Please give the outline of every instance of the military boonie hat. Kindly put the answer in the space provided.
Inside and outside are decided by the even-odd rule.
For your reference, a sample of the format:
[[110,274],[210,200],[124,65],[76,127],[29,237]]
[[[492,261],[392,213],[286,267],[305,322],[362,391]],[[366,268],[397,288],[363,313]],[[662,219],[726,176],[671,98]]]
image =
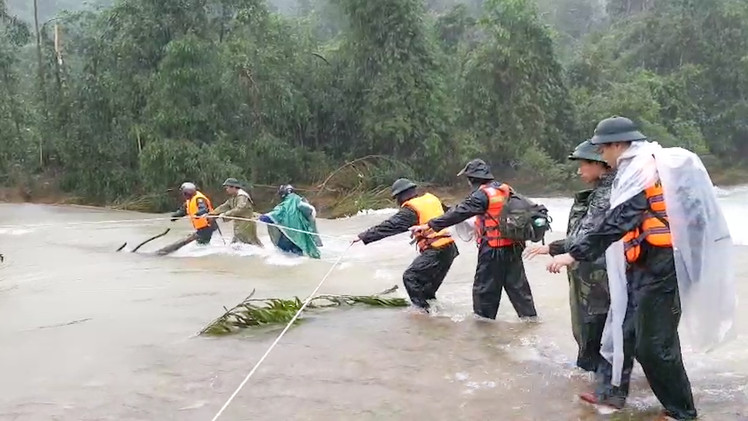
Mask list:
[[599,152],[597,147],[587,140],[578,145],[572,153],[568,157],[569,160],[585,160],[606,163],[602,156]]
[[629,142],[646,140],[646,136],[641,133],[635,123],[626,117],[614,116],[600,121],[597,125],[594,131],[594,135],[590,140],[591,144],[596,145],[620,142]]
[[460,176],[464,175],[473,178],[489,180],[493,180],[495,178],[491,172],[490,167],[486,162],[481,159],[473,159],[467,163],[463,169],[456,176]]
[[418,187],[413,181],[405,178],[401,178],[396,180],[393,184],[391,188],[391,194],[393,198],[400,194],[410,189]]

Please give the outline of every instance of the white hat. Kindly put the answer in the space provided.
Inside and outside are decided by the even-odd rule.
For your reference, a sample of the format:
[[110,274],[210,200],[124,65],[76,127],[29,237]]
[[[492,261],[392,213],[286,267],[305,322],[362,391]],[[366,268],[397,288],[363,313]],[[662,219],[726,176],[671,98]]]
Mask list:
[[180,191],[183,191],[192,192],[196,191],[196,185],[190,182],[184,182],[180,187]]

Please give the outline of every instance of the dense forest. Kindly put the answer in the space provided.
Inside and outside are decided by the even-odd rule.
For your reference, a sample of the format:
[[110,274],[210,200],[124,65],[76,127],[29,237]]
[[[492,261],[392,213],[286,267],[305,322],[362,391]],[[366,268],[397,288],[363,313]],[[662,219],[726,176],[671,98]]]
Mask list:
[[0,0],[0,184],[28,185],[41,176],[54,179],[62,189],[98,204],[160,194],[186,180],[213,187],[230,175],[260,184],[294,183],[316,185],[346,162],[369,155],[346,182],[370,188],[389,184],[395,176],[409,175],[427,183],[451,184],[463,163],[474,156],[487,159],[501,176],[559,190],[574,176],[566,157],[576,144],[590,136],[597,121],[615,114],[633,118],[651,138],[665,145],[681,145],[719,162],[721,167],[741,167],[748,154],[748,2],[741,0],[471,0],[291,0],[273,4],[260,0],[115,0],[85,5],[77,0],[62,1]]

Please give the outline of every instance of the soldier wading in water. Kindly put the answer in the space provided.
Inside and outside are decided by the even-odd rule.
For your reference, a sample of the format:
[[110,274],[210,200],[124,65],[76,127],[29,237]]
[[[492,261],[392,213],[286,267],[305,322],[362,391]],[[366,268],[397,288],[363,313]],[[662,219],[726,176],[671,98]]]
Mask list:
[[258,238],[256,223],[250,220],[254,218],[253,203],[250,195],[243,188],[242,184],[235,178],[227,178],[223,184],[225,190],[229,197],[225,202],[209,213],[209,215],[230,220],[230,218],[242,218],[233,220],[234,232],[232,243],[243,243],[263,247],[262,241]]
[[537,314],[531,290],[525,271],[522,255],[525,242],[507,238],[499,229],[503,209],[513,192],[509,186],[496,180],[487,163],[480,159],[473,159],[457,175],[466,176],[473,192],[462,202],[442,215],[410,228],[414,235],[421,237],[437,233],[475,216],[477,220],[476,227],[476,240],[478,247],[478,261],[473,286],[473,310],[476,315],[489,319],[496,319],[502,294],[505,291],[518,316],[526,320],[534,320]]
[[[601,358],[600,351],[601,341],[610,302],[605,256],[600,256],[597,260],[590,262],[578,262],[572,265],[568,273],[570,292],[569,294],[573,335],[578,345],[578,355],[576,365],[586,371],[595,372]],[[586,140],[578,146],[568,158],[579,163],[578,173],[581,179],[594,187],[576,193],[569,217],[566,238],[555,241],[547,245],[529,246],[525,252],[525,258],[532,259],[535,255],[546,254],[554,256],[566,253],[573,240],[592,228],[595,224],[605,217],[605,212],[609,209],[611,188],[615,173],[603,159],[596,147]]]
[[[419,254],[403,274],[403,283],[413,305],[425,312],[429,312],[431,306],[429,302],[436,299],[436,294],[459,252],[454,241],[447,232],[443,231],[418,239],[417,244]],[[435,196],[427,192],[423,194],[417,193],[417,186],[413,181],[402,178],[394,182],[391,189],[391,193],[400,207],[398,212],[385,221],[359,234],[354,243],[361,242],[366,245],[397,234],[408,232],[410,227],[417,224],[424,224],[436,217],[442,216],[448,208]]]

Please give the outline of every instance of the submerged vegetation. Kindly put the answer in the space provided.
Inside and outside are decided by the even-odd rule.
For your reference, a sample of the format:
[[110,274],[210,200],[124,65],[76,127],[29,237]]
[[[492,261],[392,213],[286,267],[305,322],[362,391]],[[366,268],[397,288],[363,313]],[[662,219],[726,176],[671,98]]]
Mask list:
[[576,144],[588,137],[598,120],[617,113],[635,119],[649,136],[665,145],[681,145],[708,156],[717,168],[742,167],[748,146],[748,3],[740,0],[464,0],[290,0],[271,4],[262,0],[106,0],[93,9],[76,0],[59,2],[74,11],[58,13],[53,20],[49,10],[34,12],[35,1],[0,0],[0,183],[33,192],[41,180],[55,180],[56,186],[90,204],[107,204],[141,210],[161,210],[174,205],[166,191],[187,179],[210,191],[228,177],[242,178],[256,184],[293,183],[318,187],[319,193],[343,196],[338,214],[381,205],[388,199],[382,188],[401,175],[436,184],[451,184],[463,162],[478,155],[491,163],[499,176],[550,190],[563,189],[574,176],[566,157]]
[[[254,291],[240,303],[231,309],[226,309],[224,314],[210,323],[199,332],[200,335],[222,335],[236,332],[241,329],[253,327],[272,325],[284,325],[290,322],[301,309],[304,302],[297,297],[293,299],[279,299],[275,298],[261,299],[252,298]],[[409,305],[407,299],[396,297],[383,297],[396,291],[399,287],[393,287],[375,295],[367,296],[333,295],[319,295],[312,298],[305,309],[319,309],[344,306],[352,306],[358,304],[380,307],[405,307]],[[300,317],[296,322],[301,321]]]

